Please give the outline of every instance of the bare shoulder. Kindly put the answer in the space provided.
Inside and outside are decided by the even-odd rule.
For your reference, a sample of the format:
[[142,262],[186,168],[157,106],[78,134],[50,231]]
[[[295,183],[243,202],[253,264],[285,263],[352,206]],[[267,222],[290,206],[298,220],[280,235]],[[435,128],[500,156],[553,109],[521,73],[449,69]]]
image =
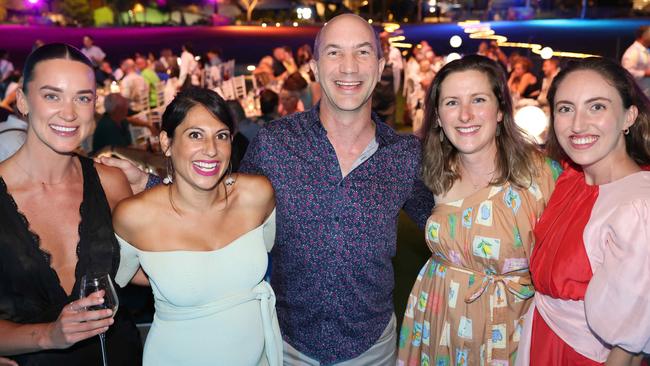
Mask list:
[[127,241],[132,240],[135,234],[144,228],[148,228],[156,218],[156,213],[161,213],[164,208],[163,196],[167,190],[166,186],[161,185],[125,199],[119,202],[113,211],[113,224],[115,232]]
[[97,171],[103,188],[111,208],[114,209],[117,203],[128,197],[132,196],[132,192],[130,186],[126,177],[120,169],[96,163],[94,165]]
[[274,207],[275,203],[275,194],[271,183],[269,179],[263,176],[238,173],[235,177],[235,189],[237,189],[238,195],[242,202],[251,205],[269,207]]

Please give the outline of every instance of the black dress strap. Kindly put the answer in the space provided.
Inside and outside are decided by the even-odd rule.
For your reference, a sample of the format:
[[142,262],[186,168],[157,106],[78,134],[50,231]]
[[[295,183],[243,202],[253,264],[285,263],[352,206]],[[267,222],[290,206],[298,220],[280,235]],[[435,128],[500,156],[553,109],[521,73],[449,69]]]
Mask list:
[[[79,261],[76,268],[75,274],[77,283],[85,273],[107,272],[114,278],[119,265],[119,245],[114,235],[110,207],[93,161],[85,157],[79,157],[82,168],[84,183],[84,196],[80,209],[81,221],[79,227],[79,233],[80,241],[77,251]],[[78,293],[78,282],[75,287]]]

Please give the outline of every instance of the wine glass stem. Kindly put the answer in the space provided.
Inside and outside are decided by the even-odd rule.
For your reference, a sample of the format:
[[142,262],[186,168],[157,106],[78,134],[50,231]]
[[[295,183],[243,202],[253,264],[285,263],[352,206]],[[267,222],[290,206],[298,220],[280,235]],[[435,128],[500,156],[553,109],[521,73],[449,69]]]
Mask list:
[[106,349],[105,333],[101,333],[99,334],[101,349],[103,366],[108,366],[107,354]]

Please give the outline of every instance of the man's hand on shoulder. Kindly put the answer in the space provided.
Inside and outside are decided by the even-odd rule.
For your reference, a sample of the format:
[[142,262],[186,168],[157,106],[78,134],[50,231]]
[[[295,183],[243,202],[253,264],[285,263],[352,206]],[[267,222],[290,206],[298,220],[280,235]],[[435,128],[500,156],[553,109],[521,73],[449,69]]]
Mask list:
[[133,193],[136,194],[141,192],[145,189],[149,175],[137,168],[134,164],[127,160],[118,158],[108,157],[100,157],[95,159],[95,161],[108,166],[120,169],[126,177]]

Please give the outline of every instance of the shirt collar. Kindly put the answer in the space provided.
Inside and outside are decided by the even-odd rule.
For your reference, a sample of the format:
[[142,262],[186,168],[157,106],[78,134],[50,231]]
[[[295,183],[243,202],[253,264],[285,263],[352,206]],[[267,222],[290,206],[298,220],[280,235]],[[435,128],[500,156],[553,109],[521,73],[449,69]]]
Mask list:
[[[379,117],[376,113],[372,112],[371,117],[376,126],[376,131],[375,138],[380,147],[386,146],[395,142],[398,140],[398,134],[382,120]],[[319,101],[316,105],[306,112],[308,115],[307,122],[307,126],[311,128],[315,131],[321,132],[324,135],[326,135],[326,131],[321,122],[319,117],[320,103]]]

